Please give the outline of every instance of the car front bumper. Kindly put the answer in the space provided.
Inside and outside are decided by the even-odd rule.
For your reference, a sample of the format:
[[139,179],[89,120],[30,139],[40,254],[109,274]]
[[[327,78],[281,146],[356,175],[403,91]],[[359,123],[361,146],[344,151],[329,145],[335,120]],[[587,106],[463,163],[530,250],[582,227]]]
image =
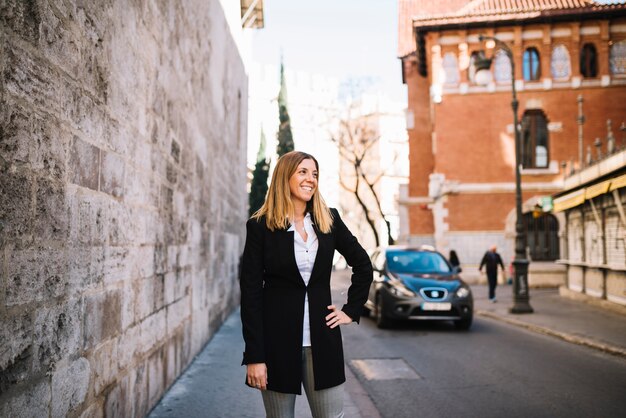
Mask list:
[[418,295],[412,298],[407,298],[396,296],[386,289],[381,289],[381,293],[383,306],[383,314],[387,317],[391,319],[428,320],[461,320],[472,317],[473,313],[473,301],[472,297],[463,298],[449,297],[445,299],[436,301],[438,303],[451,303],[451,310],[423,310],[424,302],[430,302]]

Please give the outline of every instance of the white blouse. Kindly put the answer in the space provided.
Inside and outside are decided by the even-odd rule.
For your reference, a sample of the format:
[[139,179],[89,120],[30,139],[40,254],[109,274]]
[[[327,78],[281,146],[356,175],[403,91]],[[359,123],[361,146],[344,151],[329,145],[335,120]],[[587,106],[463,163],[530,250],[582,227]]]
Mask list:
[[[301,276],[307,286],[310,279],[319,244],[318,239],[313,228],[313,223],[310,215],[308,212],[304,219],[304,228],[307,234],[307,241],[305,242],[295,228],[295,223],[287,231],[294,231],[294,250],[296,262]],[[308,292],[305,296],[303,327],[303,339],[302,343],[303,347],[311,346],[309,313]]]

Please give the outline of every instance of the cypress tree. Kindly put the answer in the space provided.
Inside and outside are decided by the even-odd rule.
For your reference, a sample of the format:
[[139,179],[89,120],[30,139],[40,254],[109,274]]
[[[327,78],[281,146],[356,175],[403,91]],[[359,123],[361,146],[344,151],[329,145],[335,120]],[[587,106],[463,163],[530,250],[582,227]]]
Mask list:
[[294,143],[291,130],[290,121],[287,105],[287,92],[284,74],[284,67],[281,60],[280,76],[281,78],[281,85],[278,97],[279,118],[280,122],[279,129],[277,135],[278,142],[277,149],[277,153],[279,157],[286,153],[294,150]]
[[261,130],[261,138],[252,179],[251,182],[251,188],[249,196],[249,216],[251,216],[263,205],[268,188],[267,182],[269,173],[269,162],[266,158],[266,154],[265,150],[266,146],[266,139],[263,130]]

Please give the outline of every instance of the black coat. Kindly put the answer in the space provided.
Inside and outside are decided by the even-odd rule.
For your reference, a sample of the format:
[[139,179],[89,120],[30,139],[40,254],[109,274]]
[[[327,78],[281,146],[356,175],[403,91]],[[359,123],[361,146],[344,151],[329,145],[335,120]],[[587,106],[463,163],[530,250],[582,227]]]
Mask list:
[[248,220],[246,241],[242,259],[241,282],[241,315],[245,348],[242,364],[266,363],[268,372],[268,389],[285,393],[301,393],[302,371],[302,343],[305,294],[308,293],[311,343],[313,362],[315,391],[336,386],[345,381],[342,341],[340,326],[332,329],[326,325],[325,317],[331,312],[327,306],[332,304],[330,282],[334,251],[338,250],[352,268],[352,282],[348,292],[348,299],[342,310],[355,321],[358,322],[373,277],[372,268],[368,255],[343,223],[335,209],[331,209],[334,221],[331,233],[323,234],[313,225],[319,245],[308,287],[304,282],[297,267],[294,251],[294,232],[285,230],[270,231],[266,226],[265,218]]

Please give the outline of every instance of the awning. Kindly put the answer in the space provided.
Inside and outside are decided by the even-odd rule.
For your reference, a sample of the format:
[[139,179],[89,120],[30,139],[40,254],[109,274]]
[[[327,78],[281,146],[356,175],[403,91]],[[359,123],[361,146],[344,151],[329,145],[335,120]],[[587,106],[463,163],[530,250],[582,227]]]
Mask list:
[[626,174],[611,180],[611,184],[609,190],[610,191],[611,191],[624,187],[626,187]]
[[612,180],[608,180],[585,188],[585,200],[588,200],[608,192]]
[[559,212],[583,204],[586,200],[590,200],[596,197],[609,192],[626,186],[626,173],[625,175],[601,182],[579,190],[567,194],[554,199],[554,207],[553,212]]
[[554,205],[553,212],[559,212],[579,205],[585,202],[585,189],[582,189],[554,199]]

